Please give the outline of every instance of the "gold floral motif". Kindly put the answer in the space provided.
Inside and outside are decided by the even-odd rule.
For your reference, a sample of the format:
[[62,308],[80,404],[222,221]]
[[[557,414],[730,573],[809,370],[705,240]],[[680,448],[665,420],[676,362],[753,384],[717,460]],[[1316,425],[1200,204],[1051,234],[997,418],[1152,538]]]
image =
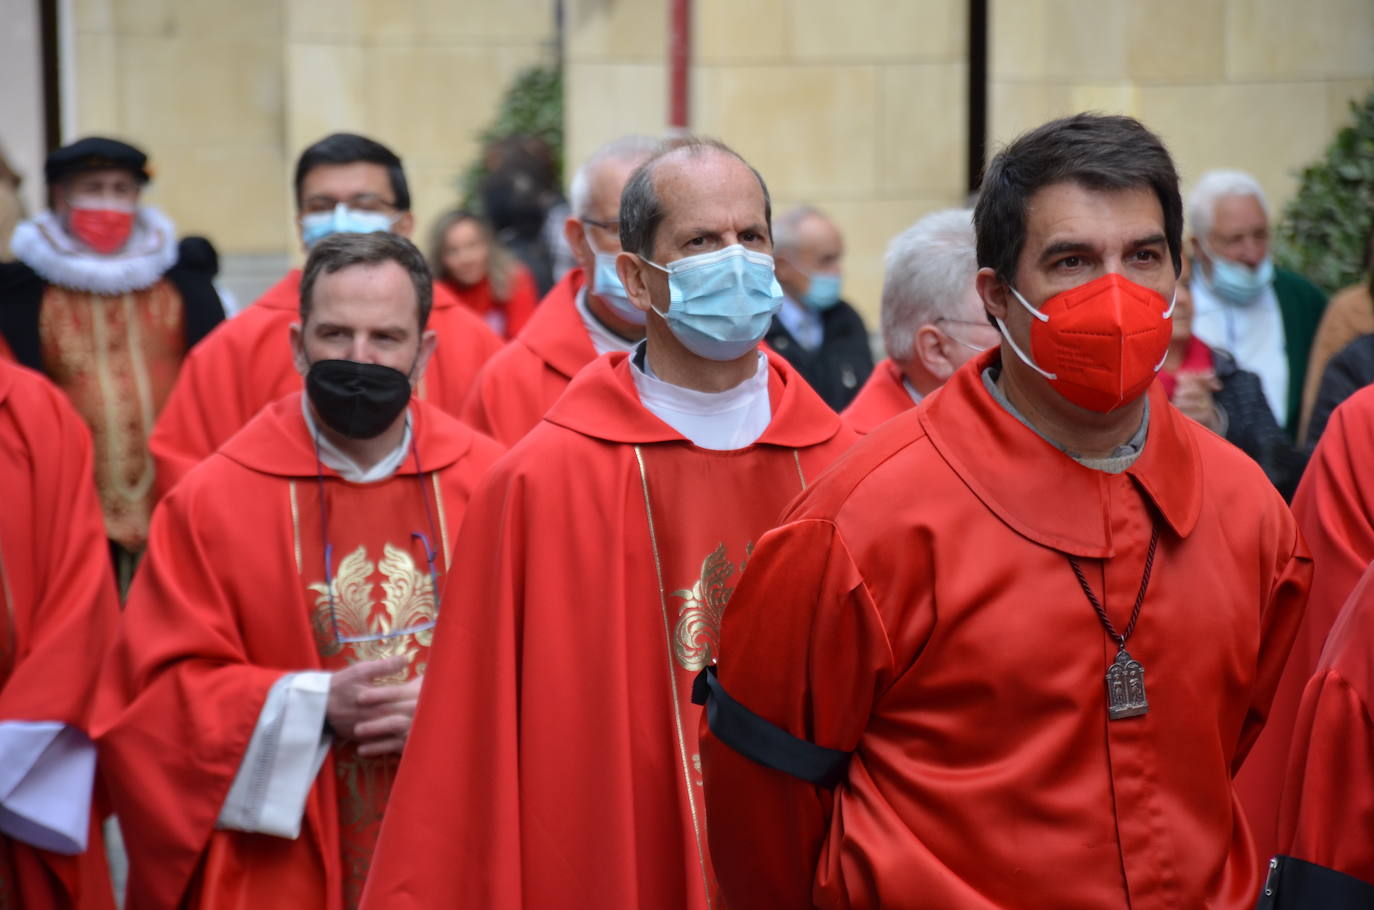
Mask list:
[[[361,545],[342,560],[333,577],[333,615],[331,619],[330,589],[324,581],[307,586],[316,595],[312,623],[319,652],[323,657],[332,657],[342,653],[344,645],[339,638],[372,636],[367,640],[348,643],[350,662],[371,661],[404,653],[412,662],[419,646],[428,647],[432,640],[432,629],[392,638],[383,637],[392,632],[423,624],[435,618],[435,597],[431,575],[418,569],[410,553],[386,542],[381,561],[376,565],[368,559],[366,547]],[[376,586],[370,579],[379,568],[382,578],[382,610],[377,612],[374,597]],[[405,681],[408,672],[403,670],[395,676],[379,680],[384,683]]]
[[726,546],[722,541],[702,562],[701,575],[692,588],[674,591],[671,596],[683,599],[673,636],[674,655],[679,665],[689,671],[698,671],[710,664],[718,652],[720,629],[723,613],[735,588],[728,583],[738,570],[742,572],[753,549],[752,542],[746,546],[745,557],[738,567],[729,561]]

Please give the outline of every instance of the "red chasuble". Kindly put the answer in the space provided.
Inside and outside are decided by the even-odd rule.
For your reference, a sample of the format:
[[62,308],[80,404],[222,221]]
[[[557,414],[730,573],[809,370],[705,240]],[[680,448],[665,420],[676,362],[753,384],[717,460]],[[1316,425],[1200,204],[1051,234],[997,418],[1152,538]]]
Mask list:
[[[114,633],[118,610],[100,506],[92,479],[92,447],[87,429],[64,395],[41,376],[7,361],[0,361],[0,558],[0,721],[57,721],[82,730],[90,730],[90,712],[101,659]],[[113,908],[98,811],[92,810],[87,852],[75,857],[45,852],[0,834],[0,909]]]
[[1341,609],[1374,556],[1374,442],[1374,388],[1364,388],[1342,403],[1333,413],[1295,492],[1292,509],[1314,561],[1315,571],[1308,607],[1275,696],[1270,720],[1236,781],[1262,856],[1272,855],[1280,850],[1277,840],[1278,805],[1293,739],[1293,729],[1303,691],[1316,668],[1327,634]]
[[536,425],[567,387],[573,376],[596,357],[592,343],[575,303],[576,296],[585,283],[585,272],[574,268],[550,290],[522,332],[485,365],[477,377],[459,415],[471,425],[505,445],[513,445]]
[[503,339],[509,340],[517,335],[532,316],[539,301],[538,290],[529,268],[516,264],[511,275],[506,299],[500,299],[495,296],[489,276],[483,278],[477,285],[463,286],[451,281],[442,281],[443,286]]
[[850,404],[842,413],[843,419],[859,434],[868,434],[889,419],[914,407],[915,403],[905,385],[903,373],[891,359],[885,359],[878,364]]
[[[423,401],[410,406],[420,470],[414,452],[391,478],[368,484],[349,483],[318,463],[296,393],[276,402],[185,478],[155,513],[148,553],[131,591],[119,640],[107,674],[100,746],[130,858],[128,910],[182,906],[341,908],[356,903],[396,763],[394,759],[359,760],[352,745],[335,742],[308,798],[301,834],[296,840],[214,829],[215,822],[244,755],[271,684],[288,671],[329,669],[404,652],[411,656],[407,678],[421,672],[428,658],[430,632],[341,646],[339,639],[416,626],[435,613],[434,580],[442,591],[455,567],[453,539],[475,485],[501,448]],[[324,564],[326,540],[332,551],[332,608]],[[430,570],[427,542],[437,555]]]
[[[176,383],[148,443],[155,458],[157,495],[164,496],[189,469],[212,453],[268,404],[302,388],[302,380],[295,368],[288,335],[290,324],[299,321],[300,270],[293,270],[250,307],[220,325],[187,355]],[[436,283],[428,328],[435,330],[439,341],[415,396],[456,415],[481,365],[501,347],[501,341],[444,286]]]
[[[725,617],[718,678],[733,699],[797,737],[853,754],[841,784],[828,791],[755,763],[708,736],[702,742],[712,856],[730,910],[801,908],[987,910],[1120,907],[1250,909],[1263,875],[1232,788],[1232,775],[1259,731],[1301,613],[1312,567],[1290,513],[1257,466],[1238,450],[1179,414],[1153,389],[1147,443],[1132,468],[1117,476],[1085,468],[1050,445],[1003,409],[985,389],[981,372],[1000,356],[994,349],[960,371],[922,406],[889,422],[854,447],[760,543]],[[1119,650],[1093,610],[1067,558],[1073,555],[1117,630],[1126,628],[1141,582],[1153,526],[1161,532],[1146,599],[1127,651],[1143,666],[1147,714],[1110,721],[1106,676]]]
[[1278,852],[1332,868],[1374,885],[1374,718],[1374,571],[1367,571],[1334,623],[1316,669],[1303,693],[1292,740],[1293,746],[1282,797],[1279,829]]
[[716,452],[695,447],[642,406],[634,388],[628,354],[601,357],[579,375],[540,425],[503,459],[475,498],[457,545],[466,556],[449,588],[428,681],[384,828],[363,906],[373,908],[431,907],[444,894],[481,908],[694,908],[718,907],[706,845],[696,730],[700,709],[690,703],[691,680],[716,654],[720,616],[757,539],[791,500],[852,442],[853,435],[783,359],[770,355],[773,420],[754,446]]

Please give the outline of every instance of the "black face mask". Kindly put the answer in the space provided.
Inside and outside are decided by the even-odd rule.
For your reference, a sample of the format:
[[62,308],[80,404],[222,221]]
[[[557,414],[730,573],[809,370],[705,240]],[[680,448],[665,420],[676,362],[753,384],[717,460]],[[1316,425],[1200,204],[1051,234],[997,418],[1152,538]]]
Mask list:
[[306,379],[306,389],[315,411],[323,422],[334,431],[353,439],[371,439],[385,431],[404,410],[411,396],[411,387],[407,375],[387,366],[343,360],[321,360],[311,364]]

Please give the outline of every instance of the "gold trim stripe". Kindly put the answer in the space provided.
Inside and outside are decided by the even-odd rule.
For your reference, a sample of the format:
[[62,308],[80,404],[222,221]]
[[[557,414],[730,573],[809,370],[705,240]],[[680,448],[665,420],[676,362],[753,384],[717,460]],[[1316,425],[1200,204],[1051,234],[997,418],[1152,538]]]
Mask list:
[[[435,504],[438,512],[438,519],[444,557],[444,567],[446,576],[451,568],[451,553],[447,523],[439,477],[437,472],[430,472],[433,487]],[[439,592],[435,592],[437,605]]]
[[3,595],[5,611],[4,610],[5,630],[4,637],[0,639],[0,684],[5,681],[12,669],[12,663],[18,652],[17,627],[14,614],[15,604],[6,569],[2,542],[0,542],[0,591]]
[[640,474],[651,546],[653,554],[658,586],[660,604],[664,626],[669,685],[673,701],[674,715],[685,788],[697,844],[698,858],[707,905],[711,907],[711,888],[705,865],[703,835],[697,809],[690,769],[691,762],[687,753],[673,653],[673,635],[666,602],[666,592],[650,497],[644,458],[640,446],[636,445],[634,451]]
[[303,563],[296,481],[292,478],[289,482],[289,498],[294,540],[294,555],[296,567],[299,575],[303,576]]
[[793,449],[794,460],[799,478],[801,483],[801,487],[803,492],[807,489],[807,483],[800,459],[799,452],[797,449]]

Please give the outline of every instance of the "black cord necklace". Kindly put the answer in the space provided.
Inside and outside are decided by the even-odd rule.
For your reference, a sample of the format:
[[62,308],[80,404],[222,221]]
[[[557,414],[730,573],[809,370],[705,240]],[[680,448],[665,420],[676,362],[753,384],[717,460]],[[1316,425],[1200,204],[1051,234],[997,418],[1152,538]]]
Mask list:
[[1158,523],[1152,523],[1152,534],[1147,553],[1140,588],[1125,633],[1118,633],[1101,603],[1092,590],[1077,560],[1071,554],[1066,556],[1086,596],[1108,634],[1118,645],[1119,649],[1114,662],[1106,674],[1109,719],[1118,720],[1143,715],[1148,712],[1149,706],[1145,690],[1143,666],[1127,652],[1126,643],[1133,634],[1141,613],[1151,575],[1160,532]]

